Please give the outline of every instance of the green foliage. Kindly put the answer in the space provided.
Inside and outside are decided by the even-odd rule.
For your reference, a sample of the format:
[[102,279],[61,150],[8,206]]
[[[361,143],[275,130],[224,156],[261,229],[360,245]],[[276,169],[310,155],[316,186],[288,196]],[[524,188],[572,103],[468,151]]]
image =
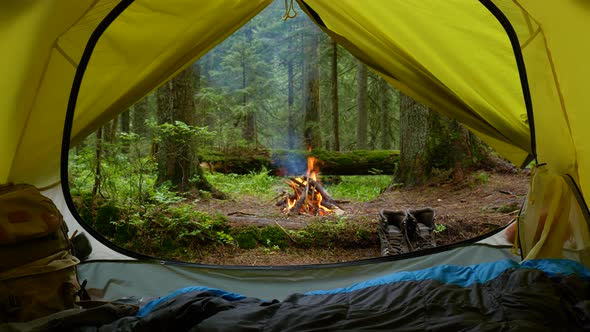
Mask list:
[[165,213],[158,217],[162,218],[158,220],[163,231],[167,233],[169,237],[177,238],[179,243],[187,245],[198,243],[203,244],[212,243],[223,243],[228,244],[233,242],[233,238],[226,232],[230,229],[227,224],[227,219],[221,215],[209,216],[211,215],[195,210],[189,203],[168,208]]
[[[195,97],[198,126],[191,126],[179,121],[163,124],[147,121],[151,131],[149,139],[134,133],[119,133],[113,142],[97,142],[96,136],[89,137],[70,151],[69,171],[71,191],[81,216],[105,236],[121,246],[147,254],[168,258],[186,257],[199,248],[207,246],[236,244],[243,248],[266,246],[270,251],[290,245],[290,239],[281,228],[273,226],[239,231],[231,230],[224,216],[210,215],[196,211],[188,194],[172,192],[170,183],[156,184],[158,166],[154,156],[159,143],[164,140],[186,146],[198,155],[207,155],[213,150],[222,151],[252,149],[288,148],[288,131],[293,128],[296,148],[301,148],[302,118],[296,111],[303,106],[302,81],[303,57],[299,56],[300,44],[310,29],[302,22],[309,20],[305,14],[284,22],[280,18],[284,12],[283,3],[275,2],[228,39],[199,60],[201,85]],[[375,230],[366,225],[355,225],[343,219],[337,221],[317,222],[304,229],[289,232],[300,246],[361,246],[375,239]],[[356,84],[356,59],[339,46],[338,62],[341,148],[348,151],[355,147],[356,108]],[[242,175],[206,174],[207,179],[217,189],[235,197],[254,195],[270,201],[285,187],[283,179],[269,175],[267,169]],[[326,186],[334,198],[366,201],[375,198],[391,181],[390,176],[377,175],[368,177],[343,177],[339,184]],[[389,124],[393,143],[396,130],[398,101],[393,90],[388,90],[393,100],[381,111],[373,102],[370,107],[371,129],[369,147],[376,148],[379,133]],[[326,138],[326,145],[333,146],[329,98],[321,98],[322,121],[318,125]],[[256,142],[245,142],[243,130],[245,119],[254,113],[256,121]],[[97,143],[102,144],[100,187],[95,188],[96,154]],[[288,65],[293,69],[294,89],[291,106],[287,104]],[[372,77],[369,84],[369,94],[373,100],[378,100],[382,90],[377,89],[376,78]],[[328,69],[328,55],[325,51],[321,58],[320,70]],[[326,96],[330,81],[321,79],[321,95]],[[391,123],[381,123],[382,111],[390,112]],[[153,94],[148,101],[152,114],[157,104]],[[210,194],[201,193],[199,199],[208,199]],[[384,170],[375,169],[373,174],[385,174]],[[345,158],[335,161],[352,164]],[[321,43],[327,42],[327,36],[322,36]],[[322,72],[321,77],[330,77]]]
[[[264,170],[259,172],[252,172],[246,175],[229,174],[225,175],[220,173],[208,174],[206,176],[209,182],[217,188],[235,197],[242,197],[248,195],[255,195],[270,200],[276,196],[278,191],[285,187],[284,180],[280,178],[269,175],[268,171]],[[326,188],[332,197],[339,199],[348,200],[352,199],[362,201],[369,201],[379,196],[383,189],[387,187],[391,182],[391,176],[385,175],[375,175],[371,176],[340,176],[338,183],[334,184],[326,183]]]
[[264,246],[269,247],[276,246],[280,248],[285,248],[288,244],[288,236],[280,227],[276,226],[268,226],[260,229],[260,240]]
[[[120,133],[120,139],[114,143],[102,142],[103,150],[101,161],[101,174],[100,179],[102,184],[97,193],[104,199],[112,202],[121,208],[125,209],[144,204],[145,200],[149,197],[156,180],[155,170],[157,166],[154,159],[146,154],[149,149],[149,143],[143,138],[136,134]],[[92,199],[92,195],[96,166],[96,138],[93,136],[88,138],[75,149],[71,150],[69,158],[69,168],[71,192],[73,196],[79,195]],[[121,153],[125,148],[129,153]],[[83,206],[89,207],[87,200]]]
[[185,198],[181,196],[176,192],[171,190],[172,185],[168,182],[164,182],[157,188],[151,192],[150,201],[155,203],[162,204],[173,204],[182,202]]
[[199,248],[205,246],[234,244],[234,238],[230,233],[230,229],[226,218],[221,215],[211,215],[196,210],[189,204],[181,204],[163,208],[160,204],[149,209],[143,214],[134,214],[127,223],[124,219],[119,221],[119,225],[125,225],[141,235],[141,243],[118,243],[116,244],[137,249],[140,246],[142,252],[152,253],[162,257],[170,257],[179,253],[175,252],[181,248]]
[[238,246],[243,249],[252,249],[256,248],[258,244],[258,240],[260,239],[260,231],[258,227],[254,226],[250,226],[242,228],[234,228],[231,233],[236,241]]
[[249,195],[261,196],[265,199],[271,199],[276,196],[277,189],[285,186],[281,178],[274,177],[269,175],[267,170],[264,169],[259,172],[252,172],[246,175],[230,174],[225,175],[220,173],[206,174],[207,180],[215,187],[223,192],[227,193],[231,196],[238,197]]
[[104,205],[97,208],[96,213],[96,218],[94,222],[94,226],[97,231],[102,234],[106,236],[113,236],[116,231],[116,221],[118,221],[120,217],[120,209],[116,206],[111,203],[108,203]]
[[377,198],[381,193],[392,181],[392,177],[387,175],[375,175],[371,176],[341,176],[341,182],[335,185],[331,185],[328,189],[332,197],[339,199],[350,200],[352,199],[364,202]]
[[174,124],[165,123],[157,125],[151,121],[150,125],[155,131],[157,135],[153,138],[155,143],[161,142],[163,140],[171,140],[176,144],[183,145],[193,143],[192,139],[197,139],[206,140],[216,135],[216,132],[211,132],[205,127],[192,126],[180,121],[175,121]]
[[374,245],[377,241],[376,226],[374,222],[368,221],[364,222],[352,221],[343,218],[336,220],[318,220],[313,222],[303,229],[289,232],[294,241],[296,246],[305,248],[309,247],[332,248],[338,247],[347,248],[360,248]]
[[75,202],[77,209],[77,211],[82,219],[89,224],[94,224],[93,198],[91,193],[87,192],[79,194],[78,198]]
[[485,184],[489,182],[489,175],[487,172],[483,171],[476,172],[473,176],[474,179],[477,184]]
[[445,231],[446,229],[447,231],[447,226],[443,224],[435,223],[434,226],[433,232],[436,233],[440,233]]

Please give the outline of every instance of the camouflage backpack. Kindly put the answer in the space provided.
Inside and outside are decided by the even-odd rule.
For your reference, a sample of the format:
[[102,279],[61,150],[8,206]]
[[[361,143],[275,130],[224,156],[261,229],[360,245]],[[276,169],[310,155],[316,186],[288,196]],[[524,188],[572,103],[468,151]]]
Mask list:
[[75,267],[80,261],[72,255],[71,243],[67,235],[67,227],[61,214],[52,201],[41,194],[35,186],[24,184],[0,185],[0,323],[5,322],[26,321],[67,309],[75,307],[75,298],[80,289]]

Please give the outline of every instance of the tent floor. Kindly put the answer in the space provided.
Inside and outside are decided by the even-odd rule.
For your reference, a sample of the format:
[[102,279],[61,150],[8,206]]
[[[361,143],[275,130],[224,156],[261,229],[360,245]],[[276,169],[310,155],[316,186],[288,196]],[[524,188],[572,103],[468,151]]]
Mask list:
[[87,280],[86,289],[93,289],[106,300],[114,300],[132,296],[139,298],[163,296],[179,288],[191,286],[206,286],[261,299],[282,299],[289,294],[321,289],[325,290],[347,286],[351,284],[401,271],[415,271],[439,265],[469,265],[506,259],[520,260],[519,256],[512,255],[510,247],[477,243],[441,252],[408,258],[384,257],[375,259],[336,264],[298,266],[262,267],[220,266],[190,264],[156,261],[113,260],[89,261],[81,263],[78,267],[80,281]]

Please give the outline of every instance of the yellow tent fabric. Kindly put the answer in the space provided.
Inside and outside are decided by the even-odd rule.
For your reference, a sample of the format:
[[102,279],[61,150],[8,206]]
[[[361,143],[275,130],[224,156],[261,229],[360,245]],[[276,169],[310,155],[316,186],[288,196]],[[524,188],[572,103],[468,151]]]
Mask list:
[[[533,183],[540,183],[530,195],[521,235],[524,253],[528,258],[560,257],[564,244],[583,253],[590,244],[588,240],[587,214],[579,212],[587,209],[575,199],[576,193],[588,198],[588,145],[590,140],[582,126],[590,120],[590,99],[584,96],[584,81],[590,72],[584,61],[590,54],[590,45],[573,38],[570,34],[590,31],[590,5],[581,1],[566,0],[557,7],[541,1],[493,0],[515,30],[525,62],[534,114],[536,152],[531,150],[526,110],[524,104],[513,52],[505,32],[498,21],[479,1],[374,1],[368,2],[340,1],[338,8],[322,0],[299,1],[321,18],[321,23],[341,44],[348,45],[362,59],[387,78],[392,85],[436,110],[458,119],[513,163],[524,157],[524,152],[535,152],[544,169],[534,174]],[[534,202],[540,196],[544,198],[541,204]],[[544,237],[534,236],[540,230]]]
[[[542,166],[535,173],[533,183],[543,183],[535,190],[561,192],[542,207],[549,210],[542,227],[554,225],[586,233],[587,207],[581,206],[582,213],[568,213],[576,218],[565,221],[556,211],[572,204],[574,196],[586,197],[590,195],[589,131],[584,128],[589,119],[590,99],[585,96],[585,81],[590,75],[590,67],[584,64],[590,56],[590,45],[580,40],[590,29],[590,3],[578,0],[563,0],[558,4],[535,0],[422,0],[418,1],[396,0],[298,0],[299,4],[334,38],[388,80],[392,85],[436,110],[462,122],[505,157],[518,164],[522,163],[533,151],[522,87],[513,49],[505,29],[483,4],[496,5],[516,31],[526,67],[534,115],[536,153]],[[27,1],[5,1],[0,3],[0,49],[4,50],[0,70],[0,183],[12,181],[45,186],[59,181],[59,159],[64,118],[75,73],[89,39],[99,24],[116,6],[127,6],[98,40],[82,82],[73,125],[72,138],[76,142],[145,95],[228,36],[269,4],[272,0],[122,0],[80,0],[76,2],[31,0]],[[522,235],[525,251],[537,256],[557,254],[564,242]],[[539,224],[540,210],[529,202],[522,229],[530,235]],[[589,245],[586,235],[579,237],[575,247],[582,250]],[[555,246],[558,250],[548,250],[545,246]],[[541,193],[531,191],[538,198]]]
[[308,0],[304,2],[317,13],[333,37],[365,62],[383,75],[393,86],[437,111],[454,118],[466,125],[514,163],[522,164],[530,151],[529,129],[526,123],[527,116],[514,55],[508,37],[497,19],[479,2],[458,0],[448,1],[373,1],[361,2],[353,0],[339,1],[338,7],[328,1]]
[[[0,7],[0,46],[2,50],[12,50],[5,53],[5,60],[0,63],[0,70],[3,74],[0,85],[3,96],[0,105],[0,183],[11,181],[31,183],[42,187],[59,181],[59,160],[61,139],[68,100],[76,70],[89,38],[97,26],[119,2],[111,0],[91,0],[71,2],[37,0],[22,2],[1,2]],[[89,134],[103,122],[124,110],[168,78],[223,40],[269,4],[272,0],[174,0],[168,1],[144,0],[133,2],[109,27],[100,39],[93,53],[83,80],[78,100],[72,137],[76,140]]]
[[526,258],[559,257],[563,247],[580,252],[580,259],[588,265],[590,261],[585,253],[588,249],[588,211],[585,202],[579,196],[590,198],[590,163],[589,159],[590,133],[584,126],[590,122],[590,100],[586,91],[586,82],[590,69],[584,62],[590,57],[590,45],[578,39],[590,32],[590,2],[571,0],[561,1],[558,6],[552,6],[543,1],[527,0],[510,1],[506,0],[494,0],[496,4],[509,19],[518,34],[526,66],[533,105],[538,162],[541,166],[535,171],[526,213],[523,217],[521,237]]

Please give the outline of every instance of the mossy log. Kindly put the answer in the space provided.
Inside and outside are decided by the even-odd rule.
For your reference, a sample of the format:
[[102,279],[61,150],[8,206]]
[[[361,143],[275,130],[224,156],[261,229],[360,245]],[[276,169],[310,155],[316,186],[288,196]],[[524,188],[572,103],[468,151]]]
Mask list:
[[302,150],[241,150],[232,152],[210,152],[200,155],[201,165],[211,171],[223,173],[247,174],[251,172],[258,172],[265,169],[277,176],[296,176],[305,174],[307,167],[307,156],[315,156],[319,162],[320,173],[326,175],[377,175],[382,174],[393,175],[399,158],[399,150],[378,150],[368,151],[362,150],[347,152],[340,152],[321,150],[315,150],[310,152]]

